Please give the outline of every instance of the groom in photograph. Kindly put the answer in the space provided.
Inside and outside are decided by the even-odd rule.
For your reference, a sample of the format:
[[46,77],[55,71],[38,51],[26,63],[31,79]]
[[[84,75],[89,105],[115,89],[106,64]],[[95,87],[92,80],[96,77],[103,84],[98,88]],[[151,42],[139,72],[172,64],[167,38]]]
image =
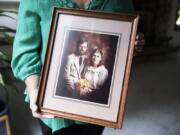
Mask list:
[[87,58],[87,53],[89,44],[87,40],[85,39],[79,39],[77,42],[76,46],[76,50],[75,53],[73,53],[69,55],[68,54],[67,62],[65,66],[64,77],[66,84],[67,91],[71,93],[74,98],[74,96],[76,97],[78,93],[76,90],[76,84],[79,79],[81,79],[82,75],[82,72],[87,62],[88,56]]

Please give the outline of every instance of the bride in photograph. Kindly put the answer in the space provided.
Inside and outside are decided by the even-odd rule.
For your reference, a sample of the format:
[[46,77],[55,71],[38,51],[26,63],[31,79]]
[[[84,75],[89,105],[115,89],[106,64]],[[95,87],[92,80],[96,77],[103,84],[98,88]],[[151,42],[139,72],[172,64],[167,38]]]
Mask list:
[[93,50],[89,58],[89,64],[86,66],[85,67],[83,73],[83,79],[79,80],[79,86],[80,96],[84,97],[87,100],[94,100],[97,98],[93,96],[94,99],[91,99],[93,94],[96,93],[102,92],[102,89],[101,89],[108,78],[108,71],[103,63],[103,60],[104,56],[103,51],[99,49],[94,49],[96,50]]

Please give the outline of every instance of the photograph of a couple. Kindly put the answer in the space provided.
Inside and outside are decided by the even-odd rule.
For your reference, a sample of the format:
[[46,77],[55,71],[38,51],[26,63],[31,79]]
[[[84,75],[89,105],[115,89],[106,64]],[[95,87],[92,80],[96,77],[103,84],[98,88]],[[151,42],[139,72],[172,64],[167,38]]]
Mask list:
[[65,32],[65,35],[63,43],[63,50],[62,55],[61,62],[59,66],[59,72],[57,76],[57,84],[54,96],[58,98],[74,99],[77,101],[84,101],[90,103],[94,103],[108,105],[109,100],[110,98],[112,79],[114,67],[117,48],[117,45],[120,39],[120,34],[115,34],[99,32],[94,32],[82,30],[67,28]]

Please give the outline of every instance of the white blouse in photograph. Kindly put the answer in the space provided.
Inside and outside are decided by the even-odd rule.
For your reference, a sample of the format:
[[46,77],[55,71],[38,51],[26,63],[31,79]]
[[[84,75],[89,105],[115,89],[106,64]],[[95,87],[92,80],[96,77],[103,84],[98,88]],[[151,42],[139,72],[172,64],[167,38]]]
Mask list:
[[98,67],[94,67],[90,66],[85,67],[83,75],[83,78],[87,79],[89,81],[90,85],[90,89],[100,89],[103,85],[106,80],[107,80],[108,76],[108,70],[104,67],[106,66],[102,65]]

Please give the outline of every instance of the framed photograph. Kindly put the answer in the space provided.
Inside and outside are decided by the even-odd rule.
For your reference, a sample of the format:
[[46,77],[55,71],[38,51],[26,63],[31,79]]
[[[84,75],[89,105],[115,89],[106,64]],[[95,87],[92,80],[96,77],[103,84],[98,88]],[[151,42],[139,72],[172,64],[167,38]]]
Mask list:
[[53,14],[44,64],[41,76],[37,103],[39,107],[39,111],[44,114],[51,114],[57,117],[65,118],[84,122],[117,128],[121,127],[122,123],[126,97],[128,88],[128,83],[130,72],[133,55],[135,38],[139,17],[136,15],[113,13],[108,13],[71,9],[55,8]]

